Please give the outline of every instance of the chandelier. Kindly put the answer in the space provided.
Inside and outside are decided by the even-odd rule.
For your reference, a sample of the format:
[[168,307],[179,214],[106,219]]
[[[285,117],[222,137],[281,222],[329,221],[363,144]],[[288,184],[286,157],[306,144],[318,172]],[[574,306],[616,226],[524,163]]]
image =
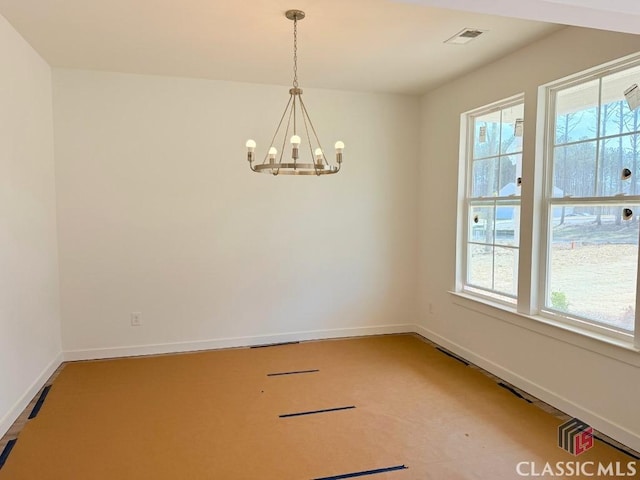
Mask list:
[[[290,95],[289,100],[271,141],[270,147],[261,164],[254,165],[256,142],[250,139],[245,143],[248,151],[247,157],[252,171],[262,173],[294,175],[323,175],[337,173],[341,167],[344,143],[340,141],[335,143],[336,161],[337,165],[330,165],[326,158],[315,129],[302,98],[303,89],[299,88],[297,74],[297,22],[305,17],[305,12],[298,10],[288,10],[285,15],[290,20],[294,21],[293,36],[294,41],[293,56],[293,86],[289,91]],[[311,161],[307,163],[299,163],[302,139],[300,133],[304,136],[308,145]],[[283,159],[287,138],[289,139],[291,146],[291,159]],[[300,122],[304,128],[301,132],[297,129]],[[279,156],[275,141],[281,147]],[[292,137],[288,137],[291,131]]]

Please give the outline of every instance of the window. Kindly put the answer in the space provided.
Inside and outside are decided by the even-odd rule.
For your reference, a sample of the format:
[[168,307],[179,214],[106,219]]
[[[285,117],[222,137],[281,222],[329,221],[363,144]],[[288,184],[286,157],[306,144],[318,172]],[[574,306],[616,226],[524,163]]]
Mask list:
[[518,272],[520,211],[520,183],[522,160],[522,142],[524,106],[522,97],[516,97],[467,114],[466,171],[467,182],[465,197],[465,209],[464,274],[463,289],[471,293],[490,297],[503,302],[514,303],[517,295]]
[[545,211],[547,221],[545,278],[543,311],[624,333],[630,333],[634,331],[638,265],[638,249],[640,202],[640,110],[630,110],[623,93],[631,85],[640,81],[640,64],[634,66],[624,65],[596,74],[552,86],[548,88],[549,104],[548,118]]
[[[640,54],[539,87],[536,139],[527,139],[524,124],[524,95],[509,98],[462,115],[458,218],[458,246],[456,291],[504,310],[597,338],[606,338],[618,344],[640,346],[640,334],[636,339],[636,307],[639,301],[638,294],[640,219],[640,107],[631,109],[624,93],[640,82]],[[525,191],[521,193],[522,162],[535,178],[525,178]],[[523,160],[523,140],[537,149],[526,150]]]

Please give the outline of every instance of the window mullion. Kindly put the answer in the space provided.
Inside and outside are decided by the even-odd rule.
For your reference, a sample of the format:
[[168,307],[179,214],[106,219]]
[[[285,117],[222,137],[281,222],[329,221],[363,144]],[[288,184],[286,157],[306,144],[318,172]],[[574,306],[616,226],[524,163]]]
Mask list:
[[638,286],[640,286],[640,255],[638,255],[637,265],[636,288],[636,296],[634,330],[634,343],[636,347],[640,348],[640,296],[638,293]]
[[[598,82],[598,98],[596,134],[596,167],[594,179],[594,196],[602,196],[602,191],[599,190],[602,186],[599,181],[601,173],[601,147],[604,145],[601,140],[602,108],[602,78],[600,78]],[[604,172],[602,174],[604,177]]]
[[640,202],[640,196],[638,195],[630,196],[626,195],[622,196],[587,197],[552,197],[548,199],[550,204],[560,206],[569,204],[574,205],[594,205],[609,204],[613,205],[634,204]]

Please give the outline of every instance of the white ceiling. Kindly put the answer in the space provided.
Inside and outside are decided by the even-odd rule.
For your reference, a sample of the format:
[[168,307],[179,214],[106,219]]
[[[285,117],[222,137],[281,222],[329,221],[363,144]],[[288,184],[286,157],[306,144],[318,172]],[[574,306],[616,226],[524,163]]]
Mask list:
[[[421,93],[451,78],[497,58],[557,29],[557,25],[528,20],[523,17],[576,24],[577,18],[562,16],[564,9],[581,12],[584,8],[559,4],[588,4],[603,8],[604,1],[590,0],[273,0],[0,0],[0,12],[52,66],[289,85],[292,74],[292,23],[284,17],[284,11],[293,7],[306,11],[308,17],[299,23],[299,74],[301,86],[398,93]],[[488,30],[486,34],[465,46],[446,45],[442,42],[466,27]],[[637,0],[617,1],[615,8],[634,13],[636,29],[640,10]],[[437,8],[443,6],[511,15],[518,19],[466,11]],[[621,13],[609,12],[614,16],[628,18]],[[557,6],[558,16],[551,15]]]
[[637,34],[640,34],[640,1],[636,0],[395,0],[402,2],[479,12],[518,18],[593,28]]

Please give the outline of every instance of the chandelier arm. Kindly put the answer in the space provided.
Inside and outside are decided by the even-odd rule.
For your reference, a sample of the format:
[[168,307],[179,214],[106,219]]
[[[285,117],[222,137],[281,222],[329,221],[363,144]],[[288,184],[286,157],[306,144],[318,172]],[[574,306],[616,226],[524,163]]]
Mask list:
[[310,118],[307,109],[301,97],[300,100],[301,106],[303,113],[303,117],[305,114],[308,119],[309,119],[309,123],[317,143],[319,147],[322,151],[323,159],[326,165],[330,165],[326,159],[324,152],[324,150],[319,139],[314,126]]
[[[320,175],[318,168],[316,164],[312,145],[308,127],[307,120],[311,121],[307,114],[306,115],[306,110],[302,109],[302,116],[304,123],[305,130],[309,147],[310,153],[310,157],[312,161],[314,166],[314,170],[316,173],[316,175]],[[302,99],[301,102],[302,104]]]
[[[292,115],[294,114],[295,110],[295,99],[294,97],[293,104],[293,105],[289,113],[288,119],[285,131],[283,138],[283,140],[280,158],[280,164],[282,161],[282,157],[284,153],[287,139],[289,133]],[[295,127],[294,129],[294,135],[295,133]]]
[[296,94],[293,94],[293,122],[293,135],[297,135],[297,119],[296,112],[297,100],[300,96]]
[[[273,146],[273,142],[274,142],[279,131],[285,116],[288,110],[291,103],[292,97],[294,95],[290,95],[289,101],[288,102],[285,108],[278,125],[273,136],[271,141],[270,146]],[[265,164],[268,157],[268,150],[266,154],[262,163]]]
[[[278,164],[281,165],[283,156],[290,127],[291,119],[292,114],[295,108],[295,99],[293,99],[293,105],[289,113],[288,119],[284,135],[283,137],[283,141]],[[278,167],[273,174],[278,175],[280,170],[279,165]],[[291,101],[294,96],[293,93],[290,97],[290,100],[287,106],[288,108],[291,103]],[[278,131],[279,129],[281,127],[278,127]],[[285,112],[286,115],[286,109]],[[277,135],[277,130],[276,133]]]

